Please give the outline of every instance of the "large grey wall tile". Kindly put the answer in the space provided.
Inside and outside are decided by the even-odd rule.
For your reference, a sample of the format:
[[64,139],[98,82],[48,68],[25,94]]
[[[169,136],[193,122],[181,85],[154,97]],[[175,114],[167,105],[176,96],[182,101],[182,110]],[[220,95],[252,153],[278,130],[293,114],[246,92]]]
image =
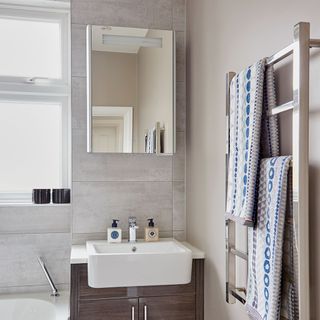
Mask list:
[[183,132],[177,132],[176,137],[176,154],[174,154],[173,159],[173,180],[176,181],[185,180],[185,133]]
[[77,76],[86,77],[86,25],[72,24],[71,29],[71,72],[72,76]]
[[107,230],[103,231],[105,232],[83,233],[73,233],[72,236],[72,244],[75,245],[82,245],[86,243],[86,241],[97,240],[106,240],[107,238]]
[[47,234],[27,234],[23,235],[13,234],[0,235],[0,274],[5,276],[0,276],[0,287],[35,285],[46,285],[47,281],[37,261],[37,256],[42,256],[55,283],[69,283],[70,255],[70,233],[49,233]]
[[108,227],[114,218],[120,219],[120,227],[124,228],[127,227],[127,220],[130,215],[136,216],[138,220],[138,225],[144,225],[148,217],[154,217],[157,223],[162,230],[172,230],[172,182],[75,182],[73,185],[73,199],[74,203],[73,216],[73,233],[82,233],[105,232]]
[[185,38],[185,32],[176,32],[176,80],[179,81],[185,82],[186,78],[186,59]]
[[186,238],[186,231],[182,230],[180,231],[173,231],[173,238],[179,241],[184,241],[188,240]]
[[154,3],[157,1],[151,0],[95,0],[91,1],[85,0],[72,0],[72,23],[83,24],[112,25],[118,26],[139,27],[145,27],[147,28],[153,24],[153,12],[150,8],[150,3]]
[[186,127],[186,86],[185,82],[177,82],[176,87],[176,131],[181,132],[185,131]]
[[152,11],[153,15],[153,22],[151,26],[151,28],[160,29],[165,29],[172,30],[173,26],[173,9],[172,0],[159,0],[155,1],[148,1],[149,10]]
[[173,182],[173,230],[176,231],[182,230],[186,230],[186,211],[185,190],[185,182],[183,181],[177,181]]
[[139,154],[120,154],[86,153],[86,130],[73,130],[73,181],[172,181],[172,156],[162,156]]
[[62,232],[70,232],[71,212],[71,206],[60,205],[62,206],[18,206],[0,207],[0,233],[39,233]]
[[184,0],[173,0],[173,29],[179,31],[185,31],[186,27],[186,1]]
[[72,127],[76,129],[80,128],[81,129],[86,129],[87,125],[87,116],[86,93],[86,78],[84,77],[72,77],[72,103],[71,101],[72,107]]

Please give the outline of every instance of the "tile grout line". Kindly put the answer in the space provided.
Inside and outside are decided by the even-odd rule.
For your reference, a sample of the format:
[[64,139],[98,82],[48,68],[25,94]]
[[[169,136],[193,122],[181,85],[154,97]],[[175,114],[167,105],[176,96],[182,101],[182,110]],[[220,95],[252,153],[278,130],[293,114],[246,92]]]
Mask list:
[[[27,288],[38,287],[46,287],[49,285],[44,283],[42,284],[24,284],[19,286],[15,285],[5,286],[0,286],[0,290],[3,289],[7,289],[20,288],[29,287]],[[69,286],[71,284],[68,282],[57,282],[56,285],[65,285]],[[23,293],[25,292],[20,292]],[[2,292],[1,294],[3,294]],[[6,294],[5,292],[4,294]]]
[[42,231],[37,232],[33,231],[25,232],[27,231],[11,232],[0,232],[0,236],[10,236],[27,235],[70,235],[70,230],[68,231],[52,231],[46,232],[48,231],[42,232]]

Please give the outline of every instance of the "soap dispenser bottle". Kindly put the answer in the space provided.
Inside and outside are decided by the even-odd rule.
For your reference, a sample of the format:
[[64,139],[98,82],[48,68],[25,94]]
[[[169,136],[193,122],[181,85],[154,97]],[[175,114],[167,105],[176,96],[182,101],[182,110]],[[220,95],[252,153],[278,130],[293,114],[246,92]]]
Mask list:
[[107,238],[109,243],[118,243],[122,241],[122,231],[118,226],[118,224],[119,220],[115,219],[113,219],[113,222],[111,228],[108,228],[108,236]]
[[149,242],[158,241],[159,239],[159,229],[155,227],[154,220],[153,218],[149,218],[148,221],[149,221],[148,225],[149,226],[145,228],[145,241]]

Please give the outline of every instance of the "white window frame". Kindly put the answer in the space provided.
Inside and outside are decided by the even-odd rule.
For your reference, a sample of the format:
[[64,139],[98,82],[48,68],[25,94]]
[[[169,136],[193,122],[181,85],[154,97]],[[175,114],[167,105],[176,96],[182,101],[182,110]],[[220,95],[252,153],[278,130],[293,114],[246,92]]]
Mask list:
[[29,84],[42,84],[42,92],[51,93],[49,92],[59,93],[65,93],[64,90],[69,82],[69,59],[68,55],[69,43],[69,13],[65,13],[60,11],[55,12],[46,10],[39,10],[20,8],[16,8],[14,9],[0,6],[0,17],[2,18],[37,21],[48,22],[60,22],[61,42],[61,55],[62,69],[61,71],[62,79],[54,79],[25,77],[6,76],[0,75],[0,91],[12,90],[13,85],[19,85],[19,90],[24,91],[33,91]]
[[[15,18],[36,21],[52,21],[60,23],[61,37],[61,59],[62,66],[61,75],[61,79],[33,78],[4,76],[0,75],[0,101],[37,102],[56,102],[61,103],[62,109],[62,131],[60,137],[61,141],[62,155],[60,161],[60,175],[59,179],[62,187],[70,188],[71,184],[71,107],[70,86],[71,81],[70,44],[70,17],[69,4],[50,1],[50,6],[37,5],[37,0],[29,6],[22,6],[21,2],[13,3],[7,4],[0,2],[0,18]],[[0,205],[27,203],[31,202],[31,193],[8,193],[0,192]]]

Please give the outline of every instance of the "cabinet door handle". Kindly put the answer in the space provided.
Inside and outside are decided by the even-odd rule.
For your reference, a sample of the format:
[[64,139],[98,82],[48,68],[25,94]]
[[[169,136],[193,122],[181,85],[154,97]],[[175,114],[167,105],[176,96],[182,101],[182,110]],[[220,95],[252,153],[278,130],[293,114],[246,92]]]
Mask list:
[[135,306],[132,306],[131,309],[131,320],[135,320]]
[[144,305],[144,320],[148,320],[148,309],[147,305]]

